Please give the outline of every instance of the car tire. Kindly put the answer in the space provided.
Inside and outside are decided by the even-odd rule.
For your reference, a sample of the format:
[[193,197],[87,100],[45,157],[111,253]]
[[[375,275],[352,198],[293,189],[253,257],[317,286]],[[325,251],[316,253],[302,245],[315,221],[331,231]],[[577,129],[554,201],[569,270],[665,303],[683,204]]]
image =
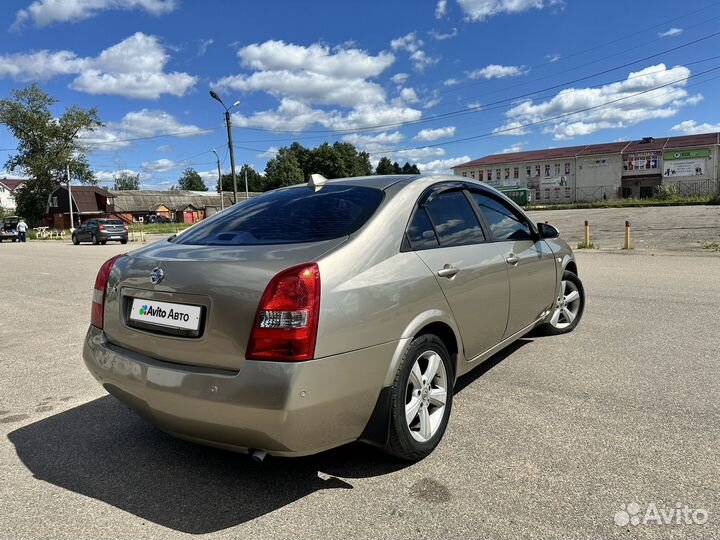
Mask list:
[[103,245],[106,245],[107,244],[107,240],[103,240],[99,242]]
[[578,276],[572,272],[566,270],[563,274],[561,290],[554,306],[554,310],[547,322],[541,326],[541,330],[548,335],[559,335],[571,332],[576,328],[582,318],[585,302],[585,294],[582,282]]
[[442,341],[435,335],[427,334],[416,337],[411,343],[401,361],[391,389],[389,437],[384,449],[387,453],[407,461],[418,461],[426,457],[436,448],[443,436],[451,413],[454,379],[454,371],[449,352]]
[[73,234],[72,237],[72,243],[75,245],[79,245],[80,242],[75,234]]
[[128,241],[127,239],[124,239],[120,240],[120,243],[124,245],[125,243],[126,245]]
[[99,240],[97,238],[95,234],[92,234],[91,236],[91,240],[93,245],[97,245],[99,244]]

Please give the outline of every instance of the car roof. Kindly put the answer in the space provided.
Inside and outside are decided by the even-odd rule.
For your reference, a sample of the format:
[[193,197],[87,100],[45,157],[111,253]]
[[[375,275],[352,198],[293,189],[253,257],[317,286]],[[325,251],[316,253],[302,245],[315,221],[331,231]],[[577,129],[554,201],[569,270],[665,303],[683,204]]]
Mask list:
[[[418,174],[410,175],[381,175],[363,176],[332,179],[327,179],[327,185],[344,185],[365,187],[369,187],[377,189],[386,190],[392,186],[406,185],[416,181],[431,179],[435,179],[439,181],[463,181],[468,182],[472,179],[450,175]],[[307,185],[305,184],[298,184],[301,186]]]

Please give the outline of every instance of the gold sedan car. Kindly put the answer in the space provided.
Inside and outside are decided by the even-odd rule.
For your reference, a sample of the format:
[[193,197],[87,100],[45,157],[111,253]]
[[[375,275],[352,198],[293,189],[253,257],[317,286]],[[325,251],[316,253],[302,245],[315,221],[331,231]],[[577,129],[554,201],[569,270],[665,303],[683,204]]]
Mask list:
[[305,456],[360,439],[383,449],[406,460],[422,460],[439,444],[450,418],[455,380],[537,326],[553,335],[573,331],[582,317],[585,296],[572,252],[553,226],[534,224],[518,206],[488,185],[452,176],[381,176],[328,180],[314,174],[310,183],[269,192],[228,209],[172,238],[108,260],[96,276],[91,322],[84,348],[84,363],[105,389],[166,432],[195,442],[248,453],[260,460],[266,455]]

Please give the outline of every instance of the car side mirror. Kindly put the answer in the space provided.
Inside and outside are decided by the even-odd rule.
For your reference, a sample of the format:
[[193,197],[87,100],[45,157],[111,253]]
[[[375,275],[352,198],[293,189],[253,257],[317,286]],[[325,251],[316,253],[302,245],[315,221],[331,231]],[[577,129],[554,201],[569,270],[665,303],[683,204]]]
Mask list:
[[559,237],[560,233],[558,229],[555,227],[546,223],[538,223],[537,225],[539,234],[541,238],[550,239]]

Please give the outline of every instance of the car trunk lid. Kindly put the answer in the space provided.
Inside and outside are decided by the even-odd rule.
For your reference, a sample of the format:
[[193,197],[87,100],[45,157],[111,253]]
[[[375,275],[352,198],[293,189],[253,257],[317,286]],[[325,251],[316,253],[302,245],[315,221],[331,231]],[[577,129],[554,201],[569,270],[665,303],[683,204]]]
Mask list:
[[[270,281],[278,272],[295,265],[313,261],[344,242],[344,238],[304,244],[231,246],[205,246],[160,242],[118,260],[115,278],[111,280],[106,301],[104,330],[109,342],[157,359],[200,367],[239,370],[244,362],[247,344],[262,294]],[[172,308],[181,313],[180,320],[167,319]],[[197,328],[193,331],[192,320],[197,315]],[[186,312],[189,320],[183,320]]]

